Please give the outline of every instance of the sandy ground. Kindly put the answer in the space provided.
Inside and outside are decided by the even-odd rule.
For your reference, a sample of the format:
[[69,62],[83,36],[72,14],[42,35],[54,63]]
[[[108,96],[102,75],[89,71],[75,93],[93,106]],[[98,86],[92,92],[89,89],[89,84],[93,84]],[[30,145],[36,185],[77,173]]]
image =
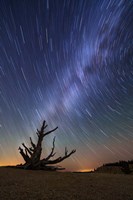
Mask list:
[[88,173],[82,173],[60,172],[55,172],[33,171],[27,171],[18,169],[4,168],[0,168],[0,200],[46,200],[104,200],[133,200],[133,175],[106,174]]

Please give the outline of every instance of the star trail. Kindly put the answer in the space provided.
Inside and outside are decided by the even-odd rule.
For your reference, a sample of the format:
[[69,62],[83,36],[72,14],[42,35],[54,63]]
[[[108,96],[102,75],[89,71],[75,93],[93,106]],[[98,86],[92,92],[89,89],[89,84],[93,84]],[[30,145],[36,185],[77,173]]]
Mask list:
[[27,142],[30,136],[36,140],[36,129],[40,127],[41,123],[45,118],[49,129],[59,126],[58,130],[46,138],[44,142],[44,155],[50,151],[52,144],[52,139],[56,134],[56,149],[59,154],[64,154],[64,147],[67,146],[68,150],[77,149],[76,153],[70,158],[61,164],[69,170],[82,170],[95,168],[104,163],[122,160],[128,160],[133,159],[133,51],[133,0],[32,0],[26,1],[0,0],[0,108],[0,165],[11,165],[23,162],[18,152],[18,148],[22,142]]

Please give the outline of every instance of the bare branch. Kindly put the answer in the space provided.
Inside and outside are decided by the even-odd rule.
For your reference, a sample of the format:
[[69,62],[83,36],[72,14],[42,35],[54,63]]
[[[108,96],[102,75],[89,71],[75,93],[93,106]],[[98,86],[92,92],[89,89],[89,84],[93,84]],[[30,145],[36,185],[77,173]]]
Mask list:
[[52,132],[53,132],[57,129],[59,128],[57,127],[49,131],[44,134],[43,133],[43,137],[44,137]]
[[52,156],[53,158],[56,153],[54,153],[55,145],[55,138],[57,137],[54,137],[53,140],[53,146],[51,152],[45,159],[45,160],[49,160]]
[[48,125],[46,125],[45,124],[44,129],[47,128]]
[[27,149],[25,149],[25,153],[27,157],[28,156]]
[[29,162],[30,159],[28,155],[26,155],[21,147],[18,148],[18,149],[20,153],[25,161],[25,162]]
[[44,132],[45,126],[46,121],[44,119],[40,132],[43,133]]
[[29,154],[32,156],[32,153],[28,147],[26,147],[26,146],[23,142],[22,144]]
[[37,129],[36,135],[37,133],[38,137],[44,134],[44,129],[49,125],[45,125],[46,121],[43,121],[43,123],[40,129],[41,130]]
[[45,125],[46,121],[43,121],[43,123],[40,130],[37,129],[36,135],[37,133],[38,137],[42,137],[43,134],[43,138],[44,137],[49,134],[55,131],[58,127],[55,128],[45,133],[44,134],[44,129],[49,125]]
[[28,149],[33,152],[34,152],[34,149],[31,147]]
[[34,148],[35,150],[36,146],[33,142],[31,137],[30,136],[30,141],[33,148]]
[[75,149],[73,150],[68,154],[65,153],[65,156],[61,157],[56,158],[58,159],[52,160],[48,160],[48,161],[44,159],[42,161],[41,159],[42,163],[46,164],[44,165],[48,164],[56,164],[63,161],[64,160],[69,157],[74,153],[77,151]]
[[68,151],[66,146],[65,148],[65,156],[67,156]]
[[37,128],[37,132],[36,133],[39,138],[40,132]]
[[44,120],[40,130],[37,129],[37,133],[38,131],[39,135],[43,135],[44,133],[44,129],[48,126],[44,124],[47,122]]

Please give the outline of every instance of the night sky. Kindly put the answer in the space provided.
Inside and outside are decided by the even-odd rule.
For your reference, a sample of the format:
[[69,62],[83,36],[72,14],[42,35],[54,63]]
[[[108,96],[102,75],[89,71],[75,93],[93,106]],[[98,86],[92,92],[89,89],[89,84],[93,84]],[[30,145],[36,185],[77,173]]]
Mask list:
[[57,126],[60,127],[55,132],[45,138],[44,145],[43,155],[47,155],[50,151],[52,146],[52,139],[56,134],[56,143],[55,141],[57,155],[63,155],[65,146],[67,146],[69,151],[76,149],[76,153],[60,164],[68,170],[79,170],[96,168],[104,163],[125,160],[133,159],[133,0],[27,0],[0,0],[0,165],[10,165],[22,163],[23,161],[18,151],[18,148],[22,142],[28,143],[30,135],[35,141],[37,138],[35,132],[40,127],[43,120],[45,119],[48,125],[48,130]]

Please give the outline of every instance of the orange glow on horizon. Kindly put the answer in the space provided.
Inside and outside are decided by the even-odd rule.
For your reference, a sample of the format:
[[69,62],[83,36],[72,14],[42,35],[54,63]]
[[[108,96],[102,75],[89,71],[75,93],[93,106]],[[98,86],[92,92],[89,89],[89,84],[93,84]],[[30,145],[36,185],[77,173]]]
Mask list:
[[94,171],[94,169],[80,169],[82,170],[78,170],[78,172],[87,172]]
[[12,156],[9,155],[10,159],[8,157],[0,161],[0,166],[15,166],[15,165],[23,163],[22,159],[17,159],[16,157]]
[[21,163],[11,161],[9,162],[10,161],[5,162],[7,161],[0,163],[0,166],[14,166],[18,164],[19,164]]

